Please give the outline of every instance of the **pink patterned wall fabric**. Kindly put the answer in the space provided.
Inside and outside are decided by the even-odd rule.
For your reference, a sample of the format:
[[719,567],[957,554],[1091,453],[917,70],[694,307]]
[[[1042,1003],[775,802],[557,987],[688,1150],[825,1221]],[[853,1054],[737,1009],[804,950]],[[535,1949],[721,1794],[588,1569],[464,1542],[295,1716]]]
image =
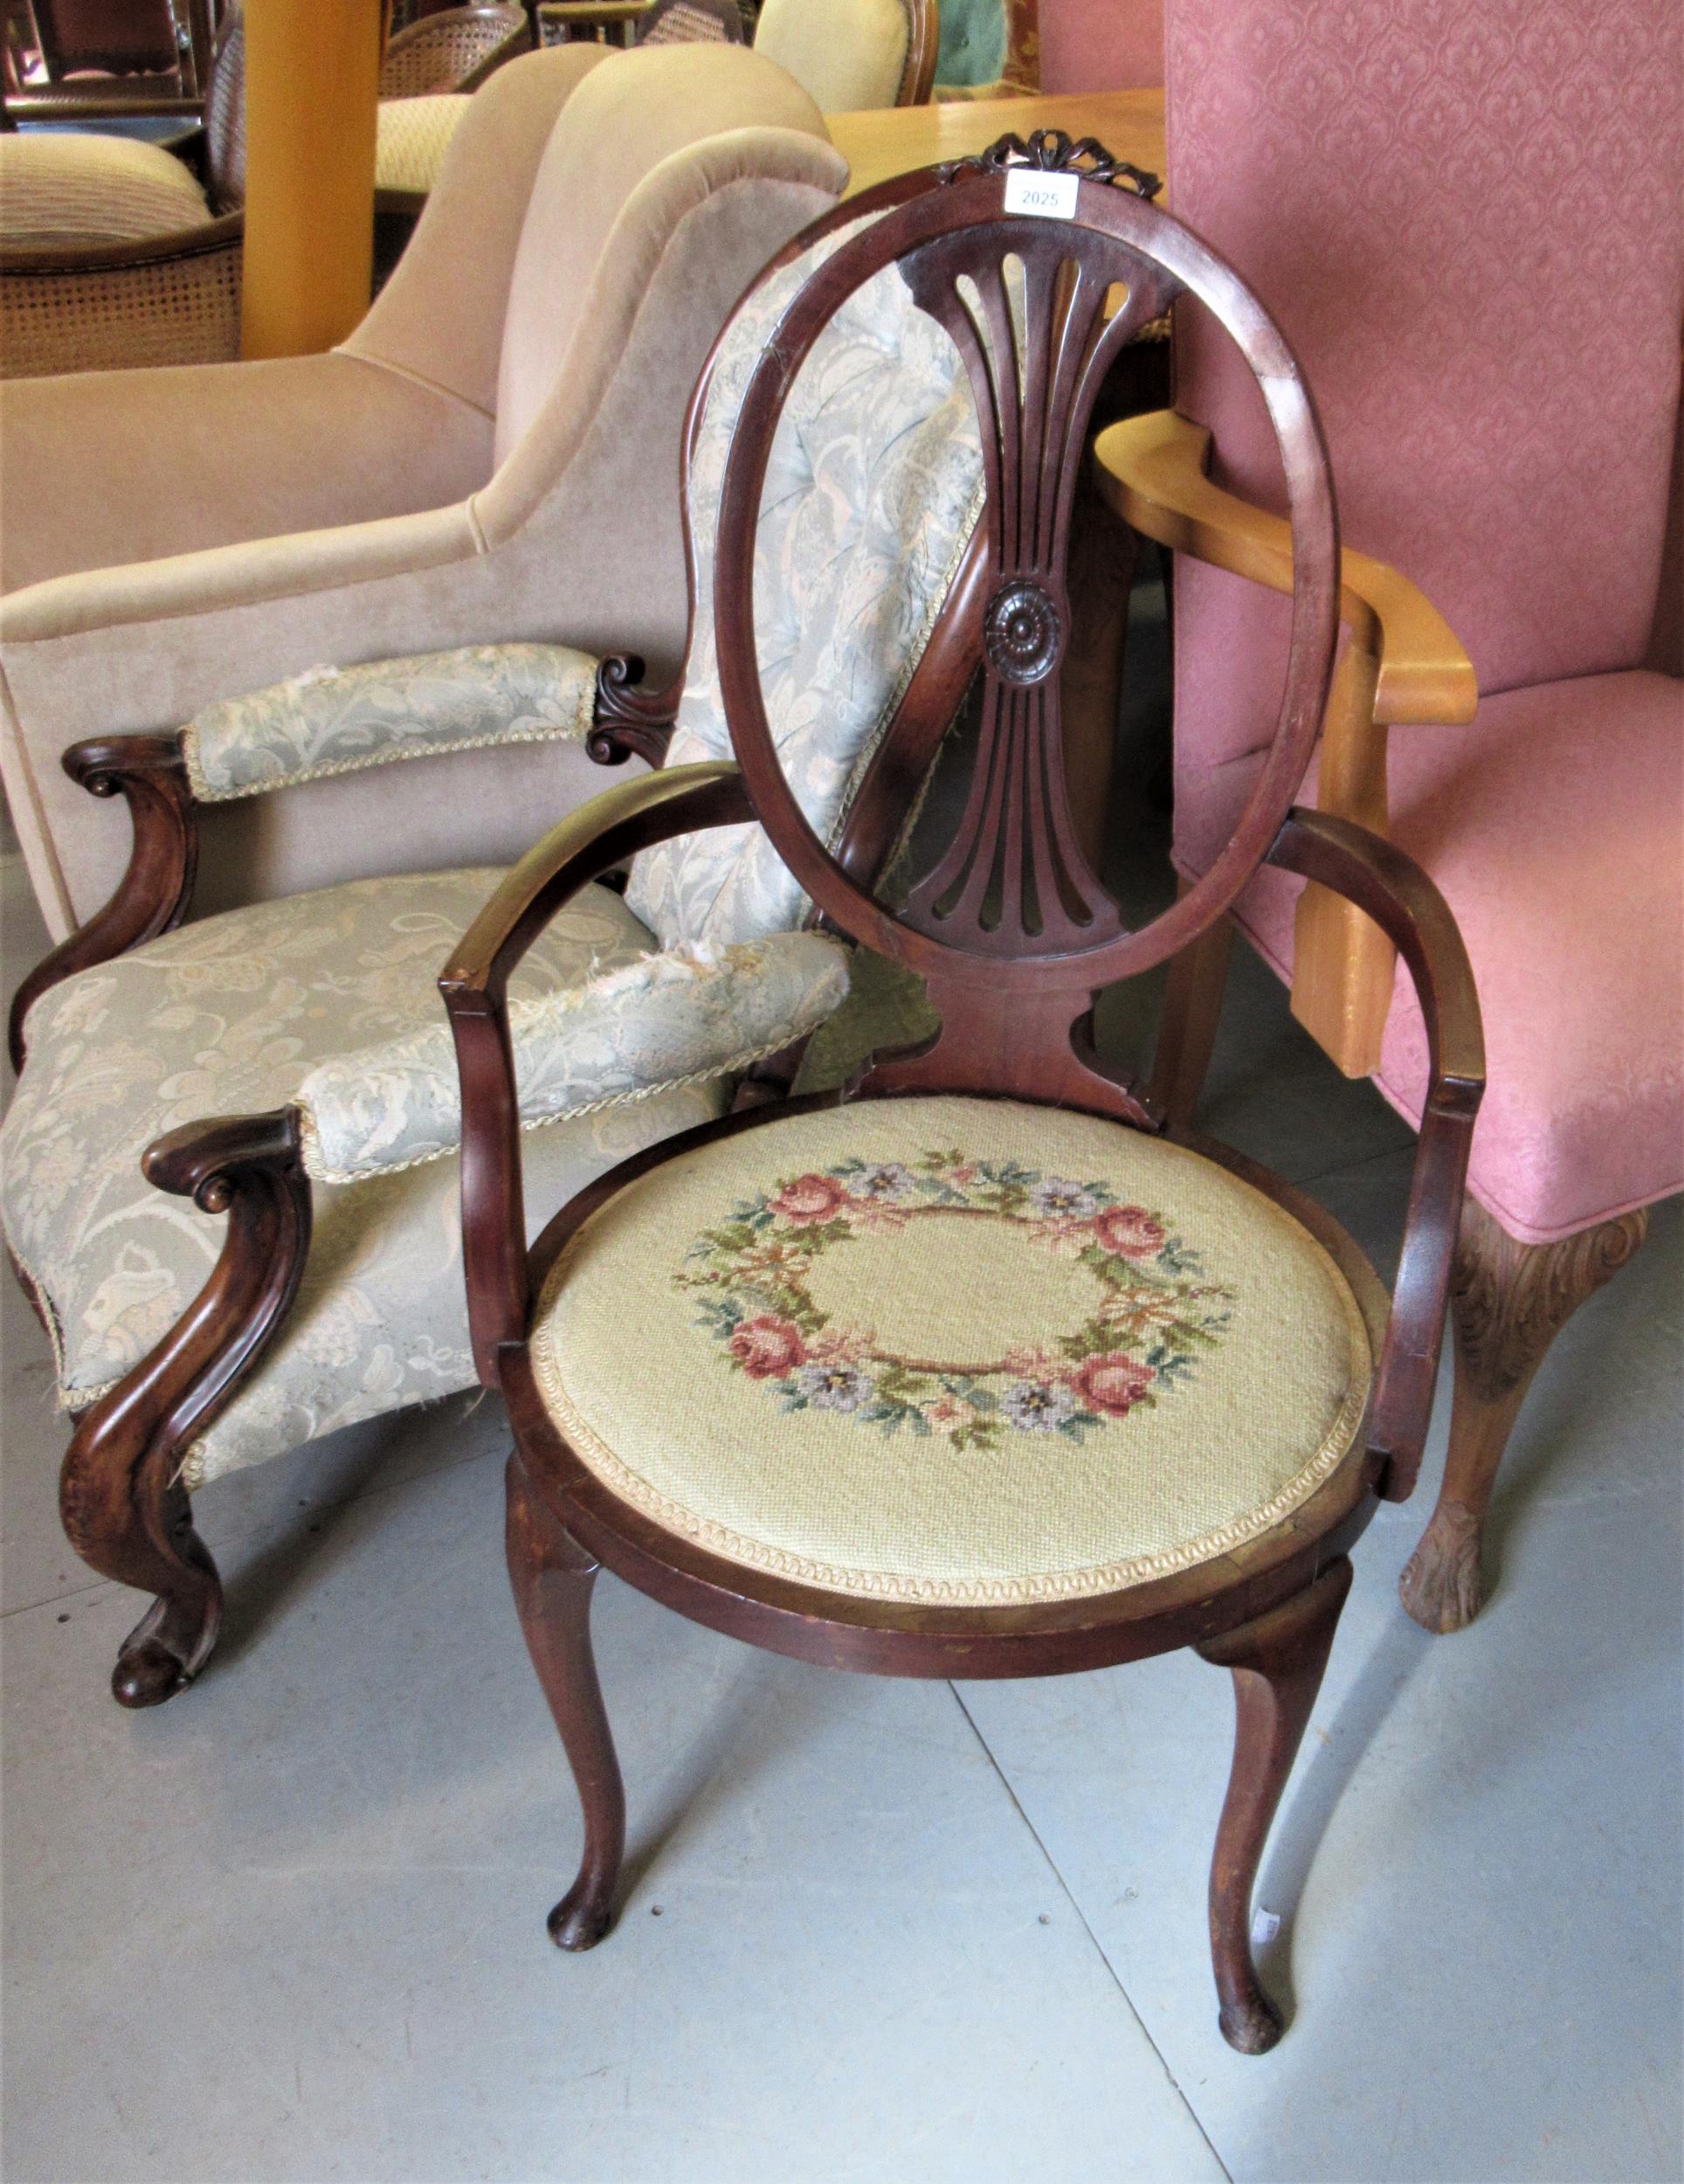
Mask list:
[[1164,82],[1163,0],[1040,0],[1041,87],[1049,93],[1153,87]]
[[[1234,262],[1283,326],[1306,367],[1329,437],[1346,542],[1402,567],[1446,614],[1488,691],[1638,664],[1654,619],[1684,315],[1684,9],[1667,0],[1169,0],[1167,36],[1169,160],[1174,210]],[[1221,474],[1238,489],[1280,501],[1264,412],[1219,336],[1190,325],[1180,329],[1178,406],[1215,426]],[[1177,605],[1186,659],[1252,641],[1234,581],[1199,574]],[[1266,737],[1268,696],[1236,714],[1225,662],[1208,723],[1211,757],[1253,747]]]

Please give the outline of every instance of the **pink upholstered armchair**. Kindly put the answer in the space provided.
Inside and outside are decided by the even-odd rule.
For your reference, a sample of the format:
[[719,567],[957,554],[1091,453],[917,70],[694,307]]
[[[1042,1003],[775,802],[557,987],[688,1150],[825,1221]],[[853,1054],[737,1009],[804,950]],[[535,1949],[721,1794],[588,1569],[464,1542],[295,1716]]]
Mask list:
[[[1684,254],[1675,196],[1684,151],[1681,19],[1672,0],[1625,0],[1612,20],[1563,0],[1509,10],[1392,0],[1282,9],[1267,0],[1170,0],[1168,133],[1176,209],[1270,300],[1317,391],[1341,501],[1347,640],[1307,798],[1392,834],[1444,889],[1470,949],[1486,1018],[1490,1087],[1475,1137],[1455,1288],[1456,1394],[1448,1467],[1438,1508],[1402,1582],[1405,1607],[1431,1630],[1460,1628],[1480,1607],[1480,1529],[1498,1462],[1534,1371],[1568,1315],[1636,1250],[1650,1203],[1684,1186],[1684,688],[1674,644],[1679,576],[1666,540],[1678,416]],[[1190,880],[1210,864],[1244,803],[1268,734],[1253,694],[1273,686],[1288,547],[1260,404],[1206,324],[1177,326],[1178,411],[1116,426],[1100,444],[1109,496],[1129,522],[1177,548],[1176,866]],[[1377,930],[1277,874],[1241,897],[1235,922],[1294,990],[1294,1011],[1351,1075],[1370,1074],[1398,1111],[1418,1122],[1425,1076],[1421,1018]],[[1208,985],[1221,971],[1211,952],[1177,977],[1184,1012],[1177,1096],[1187,1105],[1208,1054]]]

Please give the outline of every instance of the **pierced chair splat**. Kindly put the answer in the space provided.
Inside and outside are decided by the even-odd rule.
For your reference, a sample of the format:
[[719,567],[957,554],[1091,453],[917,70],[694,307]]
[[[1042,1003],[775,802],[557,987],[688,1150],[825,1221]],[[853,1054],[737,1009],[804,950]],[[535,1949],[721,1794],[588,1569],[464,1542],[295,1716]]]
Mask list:
[[[1380,1500],[1411,1491],[1427,1427],[1470,1131],[1484,1076],[1478,1007],[1455,925],[1411,861],[1350,825],[1291,809],[1326,697],[1335,634],[1337,540],[1332,485],[1308,389],[1273,322],[1234,273],[1097,147],[1041,142],[885,185],[806,232],[738,308],[751,318],[775,283],[803,276],[739,371],[728,325],[698,404],[734,409],[717,508],[690,484],[699,598],[713,598],[714,670],[736,763],[674,744],[664,774],[614,790],[538,846],[464,939],[442,978],[462,1076],[465,1262],[478,1368],[510,1406],[509,1564],[521,1622],[581,1792],[585,1855],[550,1929],[562,1947],[590,1947],[611,1924],[625,1829],[625,1798],[590,1650],[590,1589],[604,1565],[680,1614],[752,1643],[838,1669],[903,1676],[1032,1676],[1106,1666],[1190,1644],[1235,1676],[1239,1734],[1211,1879],[1211,1933],[1223,2035],[1246,2053],[1272,2047],[1282,2028],[1250,1955],[1250,1894],[1268,1828],[1310,1711],[1350,1579],[1349,1552]],[[1087,861],[1068,805],[1058,710],[1070,512],[1096,385],[1120,344],[1185,291],[1225,327],[1265,394],[1290,488],[1294,563],[1292,648],[1272,748],[1224,854],[1170,909],[1131,928]],[[633,1157],[563,1206],[528,1254],[502,987],[524,950],[577,886],[632,851],[657,881],[706,867],[710,838],[755,823],[735,862],[765,854],[825,923],[924,977],[941,1027],[922,1047],[879,1054],[846,1096],[812,1096],[704,1124]],[[1349,896],[1392,936],[1417,980],[1432,1039],[1433,1087],[1393,1297],[1336,1224],[1282,1179],[1209,1141],[1170,1136],[1150,1095],[1107,1068],[1087,1029],[1097,992],[1187,950],[1266,860]],[[944,737],[917,676],[852,773],[791,764],[797,632],[763,628],[767,527],[790,455],[785,423],[836,389],[825,329],[862,314],[908,359],[938,354],[975,411],[981,515],[923,656],[980,681],[969,784],[907,814]],[[1008,175],[1024,158],[1080,177],[1069,218],[1008,214]]]

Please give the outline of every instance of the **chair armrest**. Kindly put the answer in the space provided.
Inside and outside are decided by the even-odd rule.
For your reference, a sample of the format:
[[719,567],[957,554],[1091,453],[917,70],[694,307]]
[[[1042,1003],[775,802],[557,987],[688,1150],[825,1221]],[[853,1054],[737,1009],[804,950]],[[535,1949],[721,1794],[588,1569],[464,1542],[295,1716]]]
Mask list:
[[1442,895],[1421,868],[1397,847],[1330,814],[1296,809],[1288,814],[1267,861],[1308,878],[1354,902],[1379,926],[1406,962],[1420,1005],[1429,1040],[1429,1087],[1420,1130],[1401,1254],[1370,1409],[1369,1447],[1385,1462],[1380,1489],[1384,1499],[1405,1500],[1413,1489],[1430,1422],[1474,1123],[1484,1089],[1486,1068],[1480,1011],[1472,971],[1458,928]]
[[37,965],[15,992],[7,1032],[13,1067],[21,1072],[26,1054],[25,1019],[37,999],[66,978],[154,938],[180,923],[190,906],[198,858],[197,809],[396,762],[540,741],[581,740],[596,764],[615,766],[634,753],[660,765],[680,693],[642,689],[640,661],[620,654],[599,663],[568,646],[520,644],[473,647],[344,669],[320,668],[268,689],[204,708],[177,735],[99,738],[72,745],[60,760],[65,773],[94,796],[126,798],[134,830],[129,861],[113,896]]
[[[804,1039],[839,1008],[849,992],[846,948],[811,932],[791,932],[727,948],[658,950],[576,984],[516,995],[507,1006],[522,1130],[644,1100],[665,1091],[739,1074]],[[337,1056],[308,1074],[297,1093],[304,1165],[314,1181],[342,1185],[427,1163],[455,1152],[461,1137],[460,1090],[449,1026],[444,1019],[424,1030]]]
[[[1478,701],[1477,680],[1466,653],[1431,603],[1401,574],[1368,556],[1342,552],[1341,614],[1352,639],[1337,660],[1322,726],[1317,795],[1318,807],[1384,837],[1389,831],[1386,774],[1387,729],[1405,724],[1465,725],[1474,718]],[[1288,594],[1293,587],[1290,525],[1218,487],[1204,473],[1210,432],[1169,411],[1119,423],[1101,435],[1094,452],[1101,490],[1111,507],[1133,528],[1171,548]],[[1305,890],[1297,909],[1293,978],[1293,1013],[1349,1076],[1370,1075],[1379,1067],[1394,982],[1395,951],[1373,923],[1314,885]]]
[[[38,584],[106,576],[105,592],[124,621],[145,619],[145,601],[128,599],[121,581],[132,575],[141,586],[185,556],[232,549],[265,553],[260,581],[271,591],[280,570],[266,563],[276,541],[449,508],[484,484],[492,468],[493,421],[479,408],[366,356],[338,353],[244,363],[161,363],[158,351],[130,346],[125,361],[158,368],[53,378],[7,380],[0,388],[0,452],[6,474],[7,522],[1,544],[7,600]],[[230,229],[238,261],[240,219],[211,225]],[[16,284],[0,278],[0,302]]]
[[204,708],[181,732],[181,749],[195,798],[200,804],[231,800],[376,765],[507,743],[586,739],[593,725],[598,662],[569,646],[531,643],[459,648],[347,667],[321,667],[259,691]]
[[176,736],[131,736],[86,741],[66,750],[61,762],[67,775],[90,793],[104,798],[121,793],[128,801],[133,829],[131,856],[119,887],[101,909],[46,955],[22,981],[13,997],[8,1019],[8,1051],[15,1071],[21,1074],[26,1060],[25,1023],[30,1009],[45,992],[83,969],[107,961],[176,927],[187,912],[197,868],[197,838],[192,788]]
[[[1166,546],[1287,594],[1294,589],[1290,523],[1219,487],[1205,473],[1211,443],[1210,431],[1170,411],[1161,411],[1115,424],[1097,438],[1094,453],[1101,491],[1113,508],[1135,529]],[[1349,626],[1353,642],[1378,662],[1372,719],[1379,726],[1417,724],[1466,725],[1474,720],[1479,697],[1474,673],[1465,650],[1432,603],[1405,577],[1380,561],[1347,549],[1342,551],[1341,619]]]
[[448,1013],[459,1076],[463,1250],[473,1356],[483,1384],[497,1386],[499,1350],[525,1337],[530,1304],[520,1143],[521,1113],[507,999],[507,978],[555,913],[583,886],[652,844],[697,829],[750,822],[754,811],[736,767],[725,762],[705,762],[616,784],[558,825],[518,862],[454,950],[438,982]]

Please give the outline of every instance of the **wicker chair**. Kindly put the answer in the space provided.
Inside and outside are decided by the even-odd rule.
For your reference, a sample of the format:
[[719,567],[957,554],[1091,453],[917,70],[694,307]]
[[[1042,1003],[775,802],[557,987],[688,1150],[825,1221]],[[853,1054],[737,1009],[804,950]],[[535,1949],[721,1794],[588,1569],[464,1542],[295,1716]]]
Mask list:
[[237,11],[226,22],[212,64],[205,110],[205,187],[202,191],[185,165],[155,145],[103,135],[8,135],[0,141],[0,377],[20,377],[114,368],[227,361],[238,355],[245,176],[243,38]]
[[[183,165],[157,147],[109,138],[10,138],[0,151],[0,378],[108,369],[231,361],[238,353],[245,167],[243,15],[231,10],[217,43],[205,107],[207,188],[201,194]],[[480,0],[424,18],[392,39],[381,75],[383,116],[402,107],[414,112],[414,127],[382,127],[382,156],[394,174],[433,176],[469,93],[530,42],[524,10]],[[52,233],[17,232],[35,197],[51,201]],[[67,180],[66,163],[73,161],[86,187]]]
[[477,0],[472,4],[449,8],[420,18],[392,38],[382,69],[379,93],[383,102],[445,93],[471,93],[500,66],[531,46],[531,27],[522,7]]
[[[872,0],[762,0],[752,42],[756,49],[787,70],[827,113],[928,103],[931,95],[939,34],[938,0],[900,0],[899,7]],[[542,38],[548,43],[583,37],[647,44],[733,38],[726,19],[737,13],[732,0],[543,0],[538,10]]]

